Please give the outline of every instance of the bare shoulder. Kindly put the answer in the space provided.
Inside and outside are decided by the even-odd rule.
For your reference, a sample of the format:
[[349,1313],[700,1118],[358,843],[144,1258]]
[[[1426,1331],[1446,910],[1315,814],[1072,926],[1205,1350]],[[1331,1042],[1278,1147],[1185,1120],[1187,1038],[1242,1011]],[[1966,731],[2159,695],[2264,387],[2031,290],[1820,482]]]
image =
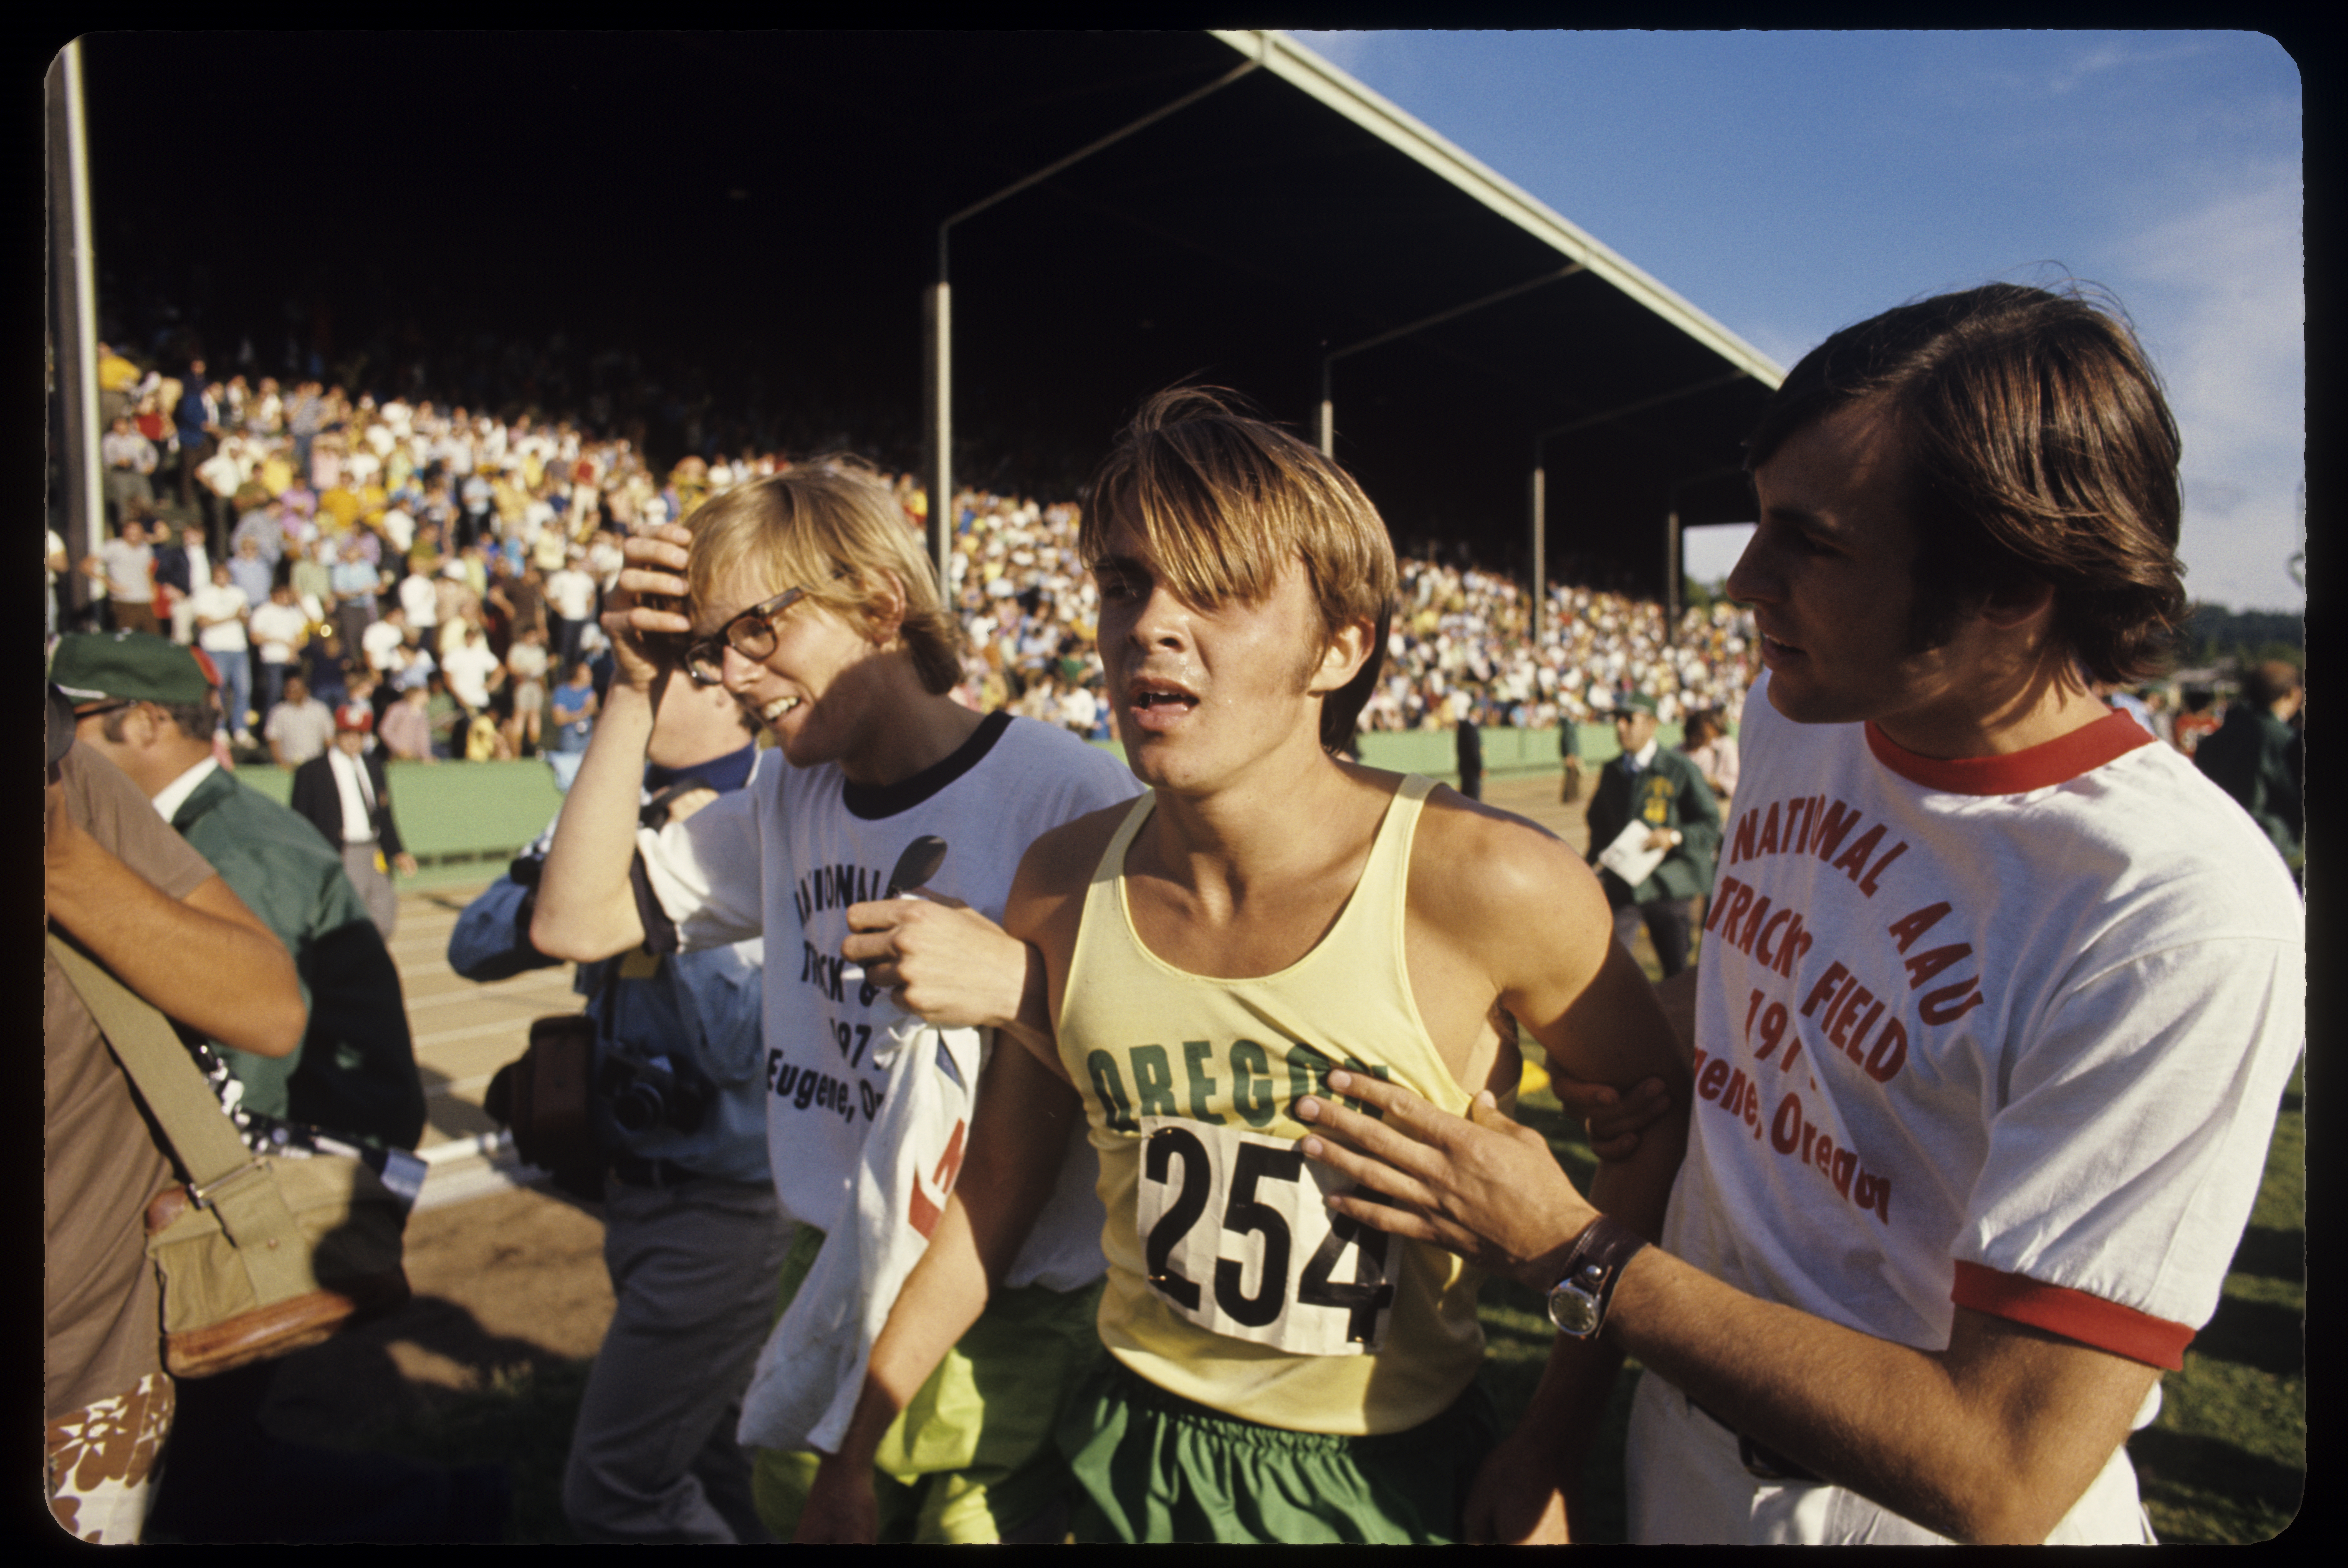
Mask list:
[[1438,786],[1427,798],[1413,848],[1409,896],[1414,918],[1492,956],[1502,979],[1522,961],[1549,969],[1593,974],[1612,939],[1612,921],[1603,892],[1591,870],[1563,841],[1527,819],[1468,799],[1448,787]]
[[1019,882],[1036,892],[1077,891],[1088,883],[1102,854],[1136,803],[1130,798],[1076,817],[1037,836],[1025,854],[1018,875]]
[[1595,874],[1562,841],[1530,822],[1440,789],[1430,796],[1413,855],[1410,892],[1413,941],[1431,940],[1491,987],[1502,1006],[1538,1038],[1552,1061],[1574,1077],[1627,1090],[1641,1078],[1659,1076],[1671,1085],[1684,1078],[1685,1067],[1651,985],[1613,937],[1612,913]]
[[1035,840],[1024,855],[1006,904],[1004,926],[1012,934],[1049,946],[1048,936],[1063,930],[1070,938],[1087,888],[1103,854],[1135,803],[1130,799],[1090,812],[1049,830]]
[[1593,874],[1577,853],[1553,833],[1525,818],[1466,798],[1447,786],[1439,785],[1427,796],[1413,849],[1410,896],[1414,907],[1437,914],[1479,921],[1519,919],[1562,901],[1575,906],[1594,899],[1602,913],[1605,901]]

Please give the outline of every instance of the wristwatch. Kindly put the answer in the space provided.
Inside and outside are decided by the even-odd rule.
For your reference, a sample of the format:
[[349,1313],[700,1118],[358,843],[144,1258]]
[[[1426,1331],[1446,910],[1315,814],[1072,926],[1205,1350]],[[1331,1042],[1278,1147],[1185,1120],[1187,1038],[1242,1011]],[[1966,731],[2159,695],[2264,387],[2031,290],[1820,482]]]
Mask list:
[[1574,1338],[1592,1338],[1601,1331],[1613,1290],[1628,1261],[1647,1243],[1642,1236],[1602,1214],[1580,1235],[1568,1255],[1562,1277],[1548,1293],[1548,1312],[1559,1332]]

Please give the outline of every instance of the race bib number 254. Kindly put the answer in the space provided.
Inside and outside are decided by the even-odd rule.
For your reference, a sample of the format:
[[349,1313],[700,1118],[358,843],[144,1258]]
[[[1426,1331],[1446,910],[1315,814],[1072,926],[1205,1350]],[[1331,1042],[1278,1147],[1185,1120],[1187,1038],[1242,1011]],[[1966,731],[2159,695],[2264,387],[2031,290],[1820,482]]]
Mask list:
[[1151,1286],[1179,1315],[1211,1332],[1303,1356],[1356,1355],[1379,1351],[1387,1330],[1402,1249],[1385,1234],[1328,1211],[1323,1193],[1341,1180],[1305,1160],[1295,1141],[1194,1120],[1144,1116],[1141,1178],[1137,1190],[1137,1222]]

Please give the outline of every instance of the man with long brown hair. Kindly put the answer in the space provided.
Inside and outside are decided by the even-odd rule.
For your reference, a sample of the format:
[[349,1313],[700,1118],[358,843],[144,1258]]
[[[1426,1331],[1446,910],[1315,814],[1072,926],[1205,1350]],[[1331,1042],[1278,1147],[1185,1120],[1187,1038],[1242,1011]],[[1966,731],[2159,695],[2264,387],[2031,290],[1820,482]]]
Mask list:
[[1755,608],[1767,674],[1745,707],[1746,766],[1705,929],[1694,1023],[1697,1102],[1662,1246],[1642,1250],[1597,1191],[1585,1202],[1535,1139],[1485,1105],[1465,1120],[1371,1080],[1332,1078],[1384,1120],[1323,1101],[1306,1151],[1395,1202],[1337,1201],[1346,1216],[1457,1250],[1550,1293],[1560,1326],[1635,1355],[1646,1368],[1630,1429],[1631,1532],[1642,1542],[2131,1542],[2150,1538],[2123,1443],[2157,1410],[2157,1381],[2211,1313],[2258,1188],[2280,1096],[2303,1039],[2304,932],[2290,878],[2239,809],[2091,687],[2148,675],[2179,614],[2178,435],[2149,364],[2116,314],[2075,296],[2000,284],[1904,306],[1838,333],[1802,360],[1772,399],[1748,448],[1760,521],[1727,592]]

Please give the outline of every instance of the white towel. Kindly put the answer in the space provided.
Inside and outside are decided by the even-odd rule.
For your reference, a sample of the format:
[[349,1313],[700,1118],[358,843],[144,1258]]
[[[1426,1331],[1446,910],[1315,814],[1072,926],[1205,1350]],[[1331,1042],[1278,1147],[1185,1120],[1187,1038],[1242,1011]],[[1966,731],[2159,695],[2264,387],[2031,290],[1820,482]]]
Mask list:
[[796,1296],[762,1350],[744,1401],[737,1439],[742,1444],[779,1449],[838,1451],[860,1395],[872,1346],[944,1207],[968,1144],[971,1109],[987,1044],[975,1028],[940,1029],[909,1015],[892,1026],[880,1061],[890,1073],[884,1103],[865,1141],[848,1210],[838,1217]]

